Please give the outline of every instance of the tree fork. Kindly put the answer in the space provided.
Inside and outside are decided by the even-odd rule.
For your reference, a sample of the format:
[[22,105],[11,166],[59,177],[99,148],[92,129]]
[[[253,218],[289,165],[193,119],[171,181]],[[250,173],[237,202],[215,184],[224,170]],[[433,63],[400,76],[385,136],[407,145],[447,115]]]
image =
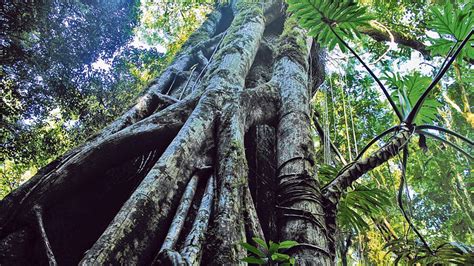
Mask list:
[[[36,203],[44,210],[45,217],[55,215],[55,207],[68,197],[69,193],[98,179],[114,188],[114,173],[101,176],[102,172],[126,168],[131,161],[138,164],[131,177],[144,174],[123,193],[125,198],[112,213],[91,243],[84,243],[81,254],[89,247],[80,264],[145,264],[150,262],[194,265],[200,263],[203,252],[203,263],[239,264],[246,253],[238,244],[254,236],[269,240],[296,240],[301,244],[287,251],[297,259],[297,264],[332,264],[335,255],[325,216],[335,210],[335,206],[323,206],[319,182],[314,171],[313,145],[310,134],[310,115],[309,100],[313,92],[310,87],[319,85],[323,79],[325,69],[319,63],[312,70],[308,64],[314,62],[310,55],[319,51],[292,19],[282,17],[281,1],[253,4],[246,1],[233,1],[231,6],[214,11],[198,31],[192,35],[174,61],[150,87],[138,104],[127,112],[97,138],[70,153],[56,164],[52,164],[33,184],[38,186],[25,198],[24,191],[9,204],[2,201],[2,210],[11,210],[19,206],[19,216],[13,220],[23,223],[18,228],[4,227],[8,214],[0,214],[3,237],[0,247],[18,235],[28,240],[32,234],[29,225]],[[249,168],[248,158],[254,156],[266,163],[267,173],[278,184],[280,195],[276,202],[259,200],[252,185],[256,176]],[[255,129],[257,135],[269,134],[265,147],[255,147],[255,155],[250,156],[244,136]],[[277,230],[273,218],[263,217],[269,210],[279,210],[279,237],[272,232]],[[59,263],[64,255],[56,252],[54,238],[51,244]],[[209,178],[208,165],[212,165],[214,172]],[[45,229],[50,233],[48,222],[45,218]],[[232,13],[231,19],[225,18],[224,14]],[[185,73],[191,77],[175,78]],[[24,197],[24,204],[14,204]],[[199,186],[208,178],[205,188]],[[266,27],[273,22],[277,28]],[[284,31],[279,33],[284,22]],[[267,155],[273,158],[260,158]],[[147,153],[151,159],[145,159]]]
[[0,202],[0,208],[2,215],[0,213],[0,237],[4,235],[5,228],[14,217],[19,210],[18,206],[12,207],[17,204],[22,205],[26,197],[29,197],[33,190],[50,175],[64,164],[68,164],[70,159],[79,153],[102,142],[105,138],[135,123],[148,116],[156,110],[160,111],[161,109],[166,107],[175,100],[162,94],[171,81],[172,77],[176,72],[183,71],[191,66],[196,59],[194,55],[198,52],[206,49],[214,44],[219,39],[211,38],[217,32],[219,23],[222,23],[222,9],[217,9],[210,14],[205,22],[190,37],[185,43],[182,50],[173,61],[161,75],[151,83],[149,88],[145,94],[138,101],[138,103],[111,124],[102,130],[97,136],[93,136],[89,141],[72,150],[60,158],[54,161],[42,169],[34,176]]
[[[264,26],[264,21],[261,16],[262,12],[258,7],[241,4],[236,7],[236,16],[223,43],[203,80],[205,94],[178,135],[165,152],[152,170],[133,194],[101,237],[85,256],[81,263],[85,264],[92,263],[121,262],[144,262],[151,256],[153,249],[152,239],[160,239],[161,232],[144,233],[142,228],[154,228],[154,224],[165,226],[168,214],[174,208],[179,187],[184,183],[188,181],[193,164],[190,160],[205,151],[200,149],[211,147],[208,143],[208,136],[212,136],[213,126],[217,112],[223,105],[223,99],[230,96],[227,92],[243,87],[245,77],[255,56]],[[170,188],[170,192],[163,196],[162,189]],[[133,246],[131,242],[140,242],[140,247]],[[182,172],[185,166],[189,164],[189,170]],[[160,206],[160,210],[156,209],[153,205]],[[178,157],[181,163],[175,163]],[[232,61],[234,66],[229,68]],[[143,216],[146,209],[146,217]],[[109,245],[112,241],[115,245]],[[160,184],[155,184],[155,180]]]

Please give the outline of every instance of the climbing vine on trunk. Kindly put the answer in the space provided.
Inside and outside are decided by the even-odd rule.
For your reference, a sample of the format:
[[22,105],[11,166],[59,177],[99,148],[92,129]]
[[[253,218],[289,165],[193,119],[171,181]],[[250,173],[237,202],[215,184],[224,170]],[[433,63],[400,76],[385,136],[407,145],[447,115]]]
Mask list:
[[[27,264],[39,261],[51,264],[172,264],[176,265],[239,264],[248,255],[244,243],[258,238],[262,243],[296,241],[285,252],[288,260],[299,265],[328,265],[334,263],[336,251],[336,220],[337,206],[342,194],[360,177],[403,151],[414,134],[430,135],[425,129],[440,130],[469,141],[458,134],[444,129],[412,124],[426,96],[435,85],[430,85],[406,117],[402,115],[381,82],[342,38],[351,37],[354,30],[351,18],[357,17],[364,23],[369,19],[362,9],[350,3],[328,5],[316,9],[320,19],[309,23],[314,5],[303,7],[290,0],[291,17],[281,1],[233,1],[228,5],[216,7],[197,31],[193,33],[172,62],[150,86],[134,106],[96,136],[57,159],[0,202],[0,234],[1,262]],[[393,134],[392,139],[382,148],[364,158],[366,146],[352,162],[345,165],[328,184],[323,184],[316,173],[317,163],[311,129],[313,115],[310,101],[324,79],[325,72],[321,46],[327,44],[346,48],[357,57],[379,84],[401,123],[382,134]],[[469,39],[469,34],[431,84],[437,82]],[[317,35],[316,41],[309,35]]]

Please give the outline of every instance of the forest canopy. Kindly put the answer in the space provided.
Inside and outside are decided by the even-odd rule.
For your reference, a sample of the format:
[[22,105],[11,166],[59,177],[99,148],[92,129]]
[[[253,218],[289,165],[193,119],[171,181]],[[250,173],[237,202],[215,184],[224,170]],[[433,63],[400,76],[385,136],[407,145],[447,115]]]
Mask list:
[[[81,143],[126,110],[169,62],[190,33],[200,24],[210,8],[196,3],[186,4],[178,2],[134,1],[47,1],[26,2],[6,1],[2,11],[2,24],[1,28],[2,50],[0,77],[2,86],[1,133],[2,174],[0,196],[4,196],[34,174],[40,168],[69,149]],[[169,16],[176,18],[169,24]]]
[[[338,205],[336,237],[337,261],[343,264],[442,263],[474,263],[474,178],[472,173],[474,128],[474,115],[472,111],[474,46],[472,33],[474,22],[472,2],[466,1],[392,1],[366,0],[356,1],[288,0],[282,8],[322,48],[325,74],[311,99],[311,134],[314,144],[318,177],[322,184],[334,184],[333,177],[339,175],[364,156],[380,151],[395,138],[391,133],[407,128],[406,146],[388,162],[363,175],[344,192]],[[186,41],[212,11],[229,3],[212,1],[90,0],[60,1],[45,0],[32,2],[5,1],[0,12],[0,42],[1,124],[0,199],[13,191],[44,167],[67,151],[82,144],[134,105],[186,45]],[[260,244],[249,240],[244,246],[251,253]],[[249,261],[257,263],[261,253],[257,250]],[[172,83],[187,79],[176,74]],[[185,98],[184,91],[176,99]]]

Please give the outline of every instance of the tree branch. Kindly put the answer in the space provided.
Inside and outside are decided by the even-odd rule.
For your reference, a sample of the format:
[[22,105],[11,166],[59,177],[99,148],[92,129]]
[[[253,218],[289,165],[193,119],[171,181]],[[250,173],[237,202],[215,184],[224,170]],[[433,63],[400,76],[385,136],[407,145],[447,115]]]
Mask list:
[[412,133],[404,130],[396,134],[392,140],[385,146],[372,154],[366,158],[357,160],[349,165],[332,181],[323,187],[322,192],[325,199],[335,205],[336,205],[339,200],[342,193],[355,181],[364,174],[382,164],[400,152],[401,149],[407,144]]
[[[426,58],[430,57],[430,53],[426,46],[421,42],[415,39],[410,38],[405,36],[399,32],[391,31],[392,34],[396,43],[404,46],[409,47],[418,51]],[[386,32],[381,30],[374,27],[362,27],[358,29],[362,33],[367,35],[377,41],[391,41],[390,35]]]

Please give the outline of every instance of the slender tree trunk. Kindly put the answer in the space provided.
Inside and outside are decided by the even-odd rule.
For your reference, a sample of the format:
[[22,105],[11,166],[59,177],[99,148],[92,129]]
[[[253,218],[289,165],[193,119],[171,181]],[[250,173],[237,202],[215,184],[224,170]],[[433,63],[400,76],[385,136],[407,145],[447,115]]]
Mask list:
[[[242,264],[241,259],[247,255],[239,242],[251,242],[250,237],[257,237],[272,241],[295,240],[301,244],[285,252],[298,259],[297,265],[329,265],[335,259],[334,228],[337,201],[347,186],[361,175],[389,158],[383,154],[377,154],[378,162],[371,159],[353,165],[322,191],[320,182],[315,174],[316,161],[310,128],[310,99],[324,78],[324,68],[320,58],[321,51],[287,14],[281,1],[258,3],[250,1],[233,1],[230,5],[217,8],[183,46],[182,50],[133,107],[99,134],[42,169],[32,178],[0,202],[0,264],[134,264]],[[407,136],[402,134],[395,146],[388,151],[392,157]]]
[[341,257],[341,263],[343,266],[347,266],[348,264],[348,259],[347,259],[350,246],[352,245],[352,239],[353,235],[350,233],[346,234],[348,235],[343,234],[341,238],[342,238],[340,242],[339,252]]

